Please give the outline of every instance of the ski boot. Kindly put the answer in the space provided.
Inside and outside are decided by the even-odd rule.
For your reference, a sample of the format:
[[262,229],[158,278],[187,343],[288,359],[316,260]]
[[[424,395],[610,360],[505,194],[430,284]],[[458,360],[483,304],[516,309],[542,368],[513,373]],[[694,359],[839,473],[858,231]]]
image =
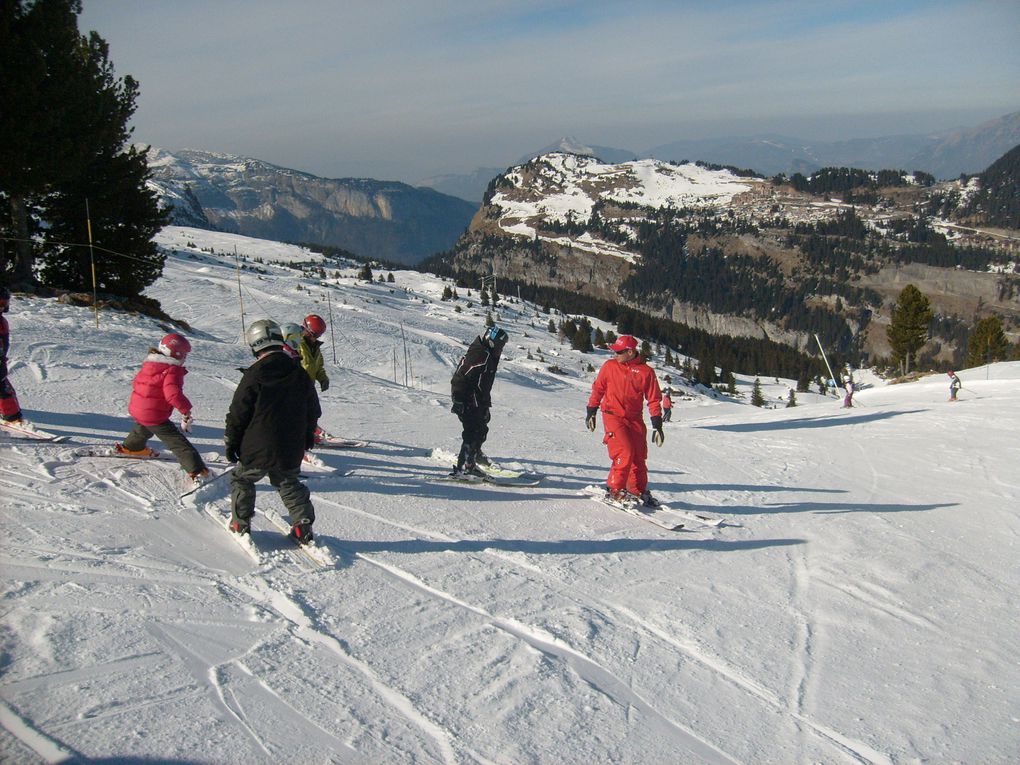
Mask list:
[[661,504],[647,489],[638,496],[640,503],[643,508],[650,509],[658,507]]
[[305,545],[313,541],[314,537],[311,520],[303,519],[293,526],[289,534],[290,538],[300,545]]
[[114,448],[117,454],[129,457],[142,458],[155,458],[159,457],[159,452],[145,445],[141,450],[128,450],[122,443],[117,443]]

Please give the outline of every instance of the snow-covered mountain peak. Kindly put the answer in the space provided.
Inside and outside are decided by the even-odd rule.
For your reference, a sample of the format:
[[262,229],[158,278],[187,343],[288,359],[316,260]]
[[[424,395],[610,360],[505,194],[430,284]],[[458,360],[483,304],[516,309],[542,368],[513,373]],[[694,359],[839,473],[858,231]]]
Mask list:
[[615,164],[606,164],[594,157],[573,153],[555,152],[540,156],[507,172],[497,183],[489,204],[501,230],[533,239],[538,222],[551,221],[562,223],[587,221],[598,202],[612,202],[646,208],[671,207],[725,206],[735,196],[751,190],[761,180],[741,177],[726,169],[710,169],[693,163],[675,164],[652,159],[637,160]]

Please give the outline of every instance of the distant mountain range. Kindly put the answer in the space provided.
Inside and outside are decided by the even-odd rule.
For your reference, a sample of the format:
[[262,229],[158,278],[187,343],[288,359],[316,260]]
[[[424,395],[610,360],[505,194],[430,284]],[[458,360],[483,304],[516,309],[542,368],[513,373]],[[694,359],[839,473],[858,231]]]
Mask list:
[[[760,135],[676,141],[640,151],[586,145],[574,137],[565,138],[517,160],[520,165],[535,156],[559,151],[596,157],[606,163],[617,163],[640,158],[655,158],[667,161],[699,161],[751,170],[767,176],[800,173],[807,175],[824,167],[851,167],[868,170],[922,170],[942,180],[980,172],[1020,142],[1020,112],[1015,112],[971,128],[938,134],[917,134],[858,139],[832,142],[814,141],[778,135]],[[466,200],[480,202],[490,181],[506,168],[480,168],[471,174],[437,176],[418,183]]]
[[171,208],[173,223],[214,229],[284,242],[317,244],[344,249],[364,259],[377,259],[409,265],[453,245],[470,221],[478,205],[431,189],[369,179],[326,179],[245,157],[190,150],[174,151],[151,147],[148,157],[153,186]]
[[857,360],[890,354],[886,331],[897,295],[910,282],[927,294],[942,320],[932,351],[955,363],[962,330],[975,315],[1000,315],[1011,339],[1020,335],[1020,277],[1014,266],[1020,235],[1020,145],[975,178],[937,182],[931,176],[905,172],[832,169],[778,183],[757,176],[740,175],[707,163],[672,163],[648,158],[612,164],[578,153],[549,153],[507,170],[490,184],[484,205],[454,249],[424,264],[431,270],[476,283],[478,278],[495,274],[508,289],[523,288],[533,297],[554,289],[560,310],[620,316],[632,309],[712,334],[776,341],[805,351],[818,335],[827,347]]

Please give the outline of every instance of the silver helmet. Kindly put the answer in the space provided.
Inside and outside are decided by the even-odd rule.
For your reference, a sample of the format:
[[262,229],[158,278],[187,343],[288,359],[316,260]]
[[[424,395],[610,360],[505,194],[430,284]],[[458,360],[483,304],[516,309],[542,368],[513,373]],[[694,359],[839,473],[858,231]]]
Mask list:
[[280,327],[285,344],[289,346],[293,351],[298,351],[303,337],[304,329],[300,324],[292,323],[286,323]]
[[255,355],[264,350],[272,348],[283,348],[284,340],[279,324],[266,318],[252,323],[245,332],[245,340]]

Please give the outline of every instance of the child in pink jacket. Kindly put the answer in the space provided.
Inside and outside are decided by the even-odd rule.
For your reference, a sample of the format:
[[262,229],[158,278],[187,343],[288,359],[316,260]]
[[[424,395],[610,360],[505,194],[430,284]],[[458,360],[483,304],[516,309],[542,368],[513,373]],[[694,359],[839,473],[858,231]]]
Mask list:
[[172,333],[162,338],[157,349],[152,347],[135,379],[128,409],[136,424],[122,444],[116,446],[117,452],[127,456],[150,457],[156,454],[146,443],[154,434],[170,449],[189,476],[196,478],[207,476],[208,471],[200,455],[184,434],[169,418],[176,408],[183,415],[182,429],[190,433],[192,405],[183,392],[184,376],[188,373],[183,364],[191,348],[189,341],[180,334]]

